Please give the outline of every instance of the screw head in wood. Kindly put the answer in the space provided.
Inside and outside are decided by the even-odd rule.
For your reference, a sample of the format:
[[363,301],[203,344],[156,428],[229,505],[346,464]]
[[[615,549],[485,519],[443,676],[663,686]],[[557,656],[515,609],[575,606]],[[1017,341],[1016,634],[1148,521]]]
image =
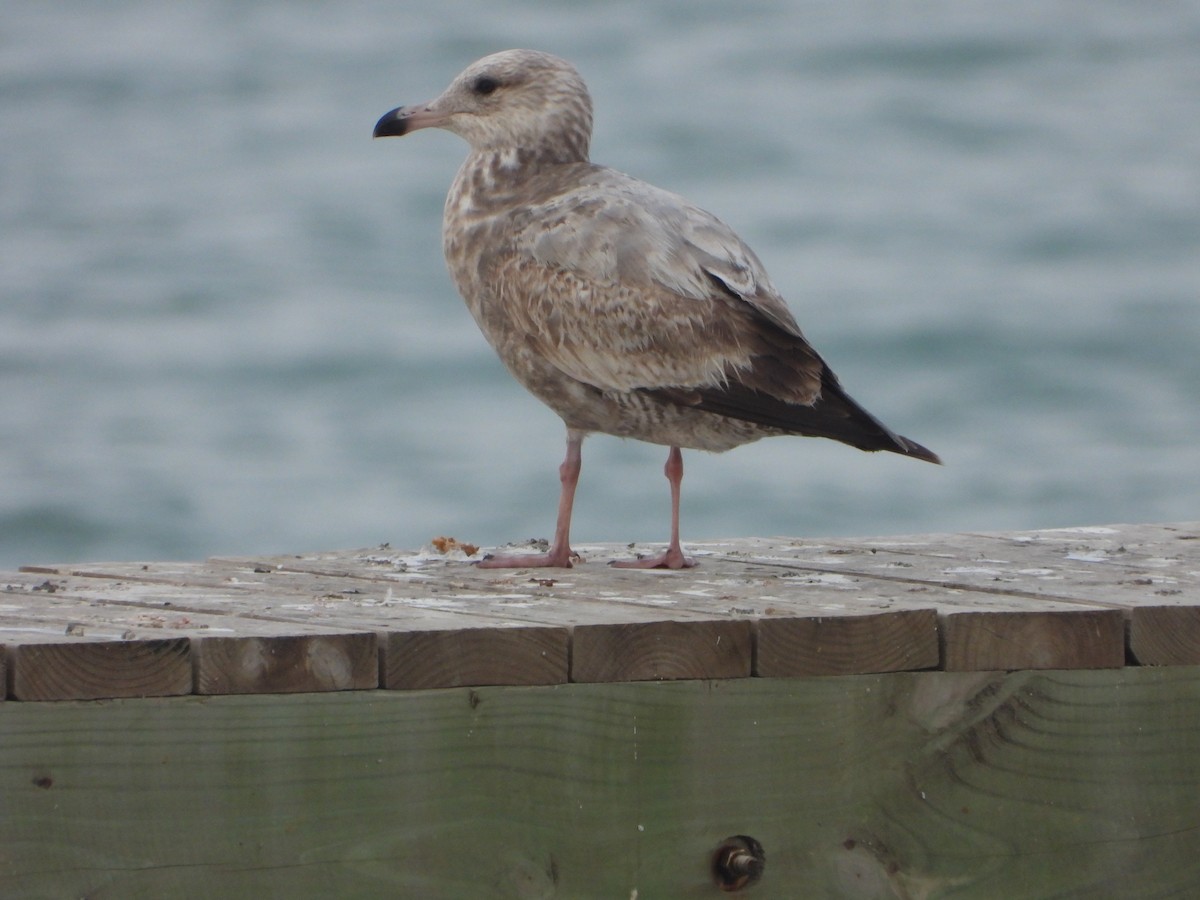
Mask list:
[[765,865],[765,853],[761,844],[753,838],[745,835],[737,835],[725,838],[713,855],[712,870],[714,881],[721,890],[727,892],[736,892],[752,886],[761,878]]

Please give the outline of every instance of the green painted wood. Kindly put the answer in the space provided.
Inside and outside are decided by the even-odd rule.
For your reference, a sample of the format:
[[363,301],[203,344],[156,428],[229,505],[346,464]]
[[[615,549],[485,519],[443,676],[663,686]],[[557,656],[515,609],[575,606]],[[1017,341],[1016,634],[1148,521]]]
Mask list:
[[1200,668],[1174,667],[1014,674],[926,672],[841,677],[489,688],[0,704],[0,895],[7,897],[289,897],[705,898],[723,896],[709,880],[709,856],[726,836],[745,833],[761,842],[768,858],[763,880],[745,895],[762,898],[903,898],[1187,897],[1200,881]]

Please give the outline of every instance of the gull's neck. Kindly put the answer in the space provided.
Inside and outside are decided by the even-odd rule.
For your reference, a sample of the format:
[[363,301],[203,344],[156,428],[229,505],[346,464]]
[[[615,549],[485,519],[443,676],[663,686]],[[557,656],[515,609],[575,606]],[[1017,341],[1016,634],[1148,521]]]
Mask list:
[[526,205],[533,198],[529,188],[534,177],[546,182],[554,181],[552,174],[564,166],[587,165],[587,157],[574,151],[563,153],[564,145],[543,145],[539,147],[521,147],[509,146],[473,149],[460,168],[447,198],[446,209],[447,220],[453,216],[485,215],[518,201]]

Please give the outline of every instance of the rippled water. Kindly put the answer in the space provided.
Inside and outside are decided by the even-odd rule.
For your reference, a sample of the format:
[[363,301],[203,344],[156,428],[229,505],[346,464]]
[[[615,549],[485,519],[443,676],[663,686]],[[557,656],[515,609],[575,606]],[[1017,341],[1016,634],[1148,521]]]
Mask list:
[[[885,533],[1200,518],[1200,8],[1191,3],[1090,2],[704,3],[346,2],[15,2],[6,5],[0,51],[0,564],[323,549],[384,542],[414,547],[441,533],[487,545],[551,532],[563,435],[559,421],[506,377],[454,293],[440,259],[440,204],[465,147],[447,133],[371,142],[372,124],[389,107],[430,97],[474,57],[510,46],[534,46],[572,58],[591,85],[598,114],[593,158],[684,194],[728,221],[756,248],[812,340],[858,399],[890,425],[942,453],[945,468],[804,439],[773,439],[721,456],[686,454],[684,538]],[[667,536],[663,449],[599,436],[588,441],[574,529],[579,541],[659,541]]]

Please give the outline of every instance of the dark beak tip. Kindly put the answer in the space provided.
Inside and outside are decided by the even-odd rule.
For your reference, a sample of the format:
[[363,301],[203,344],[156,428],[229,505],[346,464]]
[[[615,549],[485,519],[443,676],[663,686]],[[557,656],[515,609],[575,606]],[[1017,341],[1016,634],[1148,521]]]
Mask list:
[[373,132],[373,138],[404,135],[407,130],[407,117],[403,115],[404,107],[397,107],[382,116],[375,125]]

